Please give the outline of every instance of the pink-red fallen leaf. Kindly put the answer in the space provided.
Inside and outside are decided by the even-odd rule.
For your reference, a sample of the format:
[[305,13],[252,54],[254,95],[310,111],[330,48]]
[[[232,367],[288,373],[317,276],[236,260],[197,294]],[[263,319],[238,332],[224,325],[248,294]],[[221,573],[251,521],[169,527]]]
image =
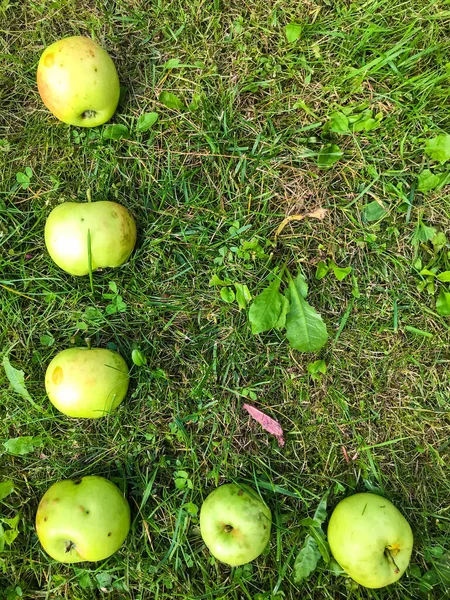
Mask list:
[[273,419],[258,409],[248,404],[244,404],[243,407],[250,415],[253,419],[257,421],[267,432],[273,435],[277,438],[278,444],[281,448],[285,445],[285,441],[283,435],[283,431],[281,426],[278,421]]

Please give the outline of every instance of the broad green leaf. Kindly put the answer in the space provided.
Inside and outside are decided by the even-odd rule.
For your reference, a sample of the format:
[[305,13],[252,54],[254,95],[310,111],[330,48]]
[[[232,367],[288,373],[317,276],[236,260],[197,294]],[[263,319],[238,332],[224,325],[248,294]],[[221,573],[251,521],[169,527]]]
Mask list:
[[449,133],[444,135],[439,135],[431,139],[426,141],[425,147],[425,151],[432,159],[437,161],[442,164],[450,159],[450,137]]
[[11,528],[16,529],[20,520],[21,516],[20,512],[18,513],[17,513],[15,517],[11,518],[3,518],[1,519],[3,523],[7,525]]
[[[80,569],[79,574],[75,568],[74,571],[76,573],[77,577],[77,582],[79,586],[83,589],[92,589],[93,585],[93,583],[89,573],[83,573]],[[54,583],[53,579],[51,583]]]
[[11,147],[9,142],[6,138],[2,138],[1,140],[0,138],[0,152],[9,152]]
[[323,261],[321,261],[317,264],[315,277],[318,281],[322,279],[328,274],[329,270],[329,266]]
[[122,124],[109,124],[104,126],[102,133],[102,138],[107,139],[118,140],[127,137],[129,132],[128,128]]
[[419,174],[418,179],[417,190],[421,192],[426,192],[436,188],[439,184],[441,180],[440,175],[433,174],[429,169],[425,169]]
[[17,172],[16,175],[16,179],[19,184],[28,184],[30,183],[30,179],[26,174],[21,172]]
[[420,220],[416,228],[412,237],[412,245],[418,245],[421,243],[425,243],[431,240],[435,237],[437,233],[435,228],[427,226]]
[[328,336],[325,324],[319,314],[307,302],[302,295],[302,291],[297,282],[291,278],[289,282],[290,308],[286,318],[286,336],[290,343],[291,347],[302,352],[313,352],[318,350],[323,347],[327,340]]
[[319,379],[321,375],[326,373],[326,365],[325,360],[321,359],[319,360],[312,362],[314,363],[309,363],[307,366],[307,370],[312,379],[315,380]]
[[329,546],[325,539],[325,535],[321,528],[310,526],[310,534],[314,539],[316,543],[320,553],[325,563],[328,563],[330,559],[330,553]]
[[5,450],[10,454],[19,456],[28,454],[32,452],[37,448],[42,446],[43,442],[40,437],[26,436],[16,438],[12,438],[3,443]]
[[302,30],[302,26],[299,24],[292,22],[285,27],[285,33],[288,43],[292,43],[298,40],[301,34]]
[[[294,282],[300,294],[301,294],[305,300],[308,294],[308,285],[304,276],[300,273],[299,272],[294,280]],[[290,294],[290,289],[289,292]]]
[[349,122],[348,117],[343,113],[339,111],[331,114],[327,129],[332,132],[340,134],[344,134],[349,132]]
[[1,501],[8,496],[14,491],[14,487],[13,482],[8,480],[0,483],[0,501]]
[[443,282],[450,282],[450,271],[446,271],[438,274],[436,278],[440,281]]
[[145,356],[142,351],[136,348],[132,350],[132,361],[137,367],[143,366],[146,364],[147,360]]
[[352,272],[352,267],[348,267],[344,268],[338,266],[332,261],[330,261],[330,266],[335,276],[338,280],[338,281],[342,281],[348,275]]
[[7,545],[11,545],[16,538],[18,537],[19,533],[20,532],[16,529],[6,529],[8,530],[4,530],[4,538],[5,542]]
[[372,118],[369,118],[364,121],[363,120],[364,128],[365,132],[369,132],[373,130],[378,128],[380,125],[380,120]]
[[142,133],[148,131],[157,121],[159,117],[158,113],[154,112],[148,112],[150,113],[145,113],[140,116],[137,123],[137,132]]
[[445,289],[441,289],[438,297],[436,303],[436,309],[438,313],[443,316],[450,316],[450,293],[443,290]]
[[330,572],[334,575],[336,576],[340,576],[345,574],[345,570],[333,559],[331,559],[328,564],[327,567]]
[[[361,107],[357,108],[356,107],[356,112],[352,112],[348,114],[349,122],[352,124],[356,124],[357,122],[364,121],[367,119],[372,117],[372,111],[368,108],[367,107],[363,109],[362,105]],[[359,110],[360,112],[357,111]]]
[[362,119],[357,121],[352,124],[351,125],[351,130],[355,133],[366,130],[365,129],[365,126],[366,120]]
[[294,573],[294,582],[299,583],[304,580],[309,578],[311,574],[316,568],[321,555],[316,542],[312,536],[308,534],[306,537],[305,542],[302,548],[296,558],[293,569]]
[[283,295],[281,296],[282,300],[282,307],[280,315],[275,325],[274,324],[274,328],[279,329],[281,329],[285,327],[286,323],[286,318],[287,314],[289,311],[290,307],[290,303],[287,297]]
[[220,290],[220,295],[222,299],[223,300],[228,303],[230,303],[234,302],[235,298],[235,294],[233,290],[231,288],[227,287],[222,287]]
[[23,398],[27,400],[38,410],[43,410],[34,401],[31,397],[27,390],[25,386],[24,377],[24,371],[15,369],[11,364],[7,356],[5,355],[2,362],[8,380],[13,390]]
[[434,248],[434,252],[439,252],[441,249],[445,247],[447,243],[447,239],[445,234],[442,232],[438,232],[431,240],[431,242]]
[[324,494],[324,495],[320,501],[316,509],[314,514],[313,519],[321,524],[326,520],[327,514],[327,502],[329,494],[329,491]]
[[41,336],[40,337],[40,341],[41,345],[49,347],[53,345],[55,341],[54,337],[51,335],[45,334]]
[[234,285],[236,292],[236,299],[238,303],[239,310],[246,309],[248,305],[252,298],[249,290],[247,285],[243,284],[235,283]]
[[279,278],[275,278],[274,280],[265,290],[255,297],[249,311],[249,320],[252,326],[252,333],[257,334],[268,330],[274,328],[277,324],[283,309],[284,305],[283,297],[279,291],[280,284],[281,282]]
[[107,572],[98,572],[100,573],[96,573],[95,577],[97,581],[98,586],[101,590],[106,592],[111,591],[110,589],[113,582],[113,578],[111,574]]
[[171,109],[178,110],[184,110],[185,106],[182,100],[177,96],[171,92],[163,91],[159,97],[159,101],[167,107]]
[[189,502],[182,506],[191,516],[195,516],[198,514],[198,510],[199,510],[197,505],[191,502]]
[[215,273],[211,278],[209,282],[209,286],[227,286],[232,285],[232,281],[227,279],[225,280],[221,280]]
[[319,152],[318,157],[318,166],[324,168],[330,167],[336,163],[343,155],[343,153],[339,147],[335,144],[328,144],[322,148]]
[[172,58],[167,61],[164,66],[165,69],[172,69],[179,68],[181,65],[181,60],[177,58]]
[[365,222],[369,222],[376,221],[384,217],[388,213],[378,201],[372,201],[365,206],[362,213],[362,220]]

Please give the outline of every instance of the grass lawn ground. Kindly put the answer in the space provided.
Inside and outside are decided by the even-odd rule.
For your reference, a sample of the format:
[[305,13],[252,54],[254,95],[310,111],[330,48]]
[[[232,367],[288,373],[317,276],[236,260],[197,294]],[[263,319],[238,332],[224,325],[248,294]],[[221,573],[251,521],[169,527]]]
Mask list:
[[[11,390],[1,369],[0,479],[14,481],[14,492],[1,502],[1,518],[20,516],[17,539],[0,554],[0,598],[91,600],[95,598],[170,600],[431,599],[447,598],[450,581],[450,455],[449,316],[449,285],[435,276],[450,269],[449,249],[450,202],[446,187],[448,139],[435,137],[450,133],[450,2],[446,0],[289,1],[73,0],[0,0],[0,348],[15,368],[24,370],[27,389],[40,410]],[[328,489],[328,515],[338,501],[354,491],[380,490],[407,516],[416,537],[411,566],[399,583],[379,591],[368,591],[333,573],[322,558],[308,579],[295,583],[294,563],[309,530],[301,521],[311,516]],[[41,549],[33,526],[39,497],[58,479],[103,474],[125,490],[132,509],[132,531],[120,552],[102,563],[62,566],[51,560]],[[124,90],[112,127],[87,131],[58,123],[40,102],[34,78],[42,49],[60,37],[85,33],[101,43],[115,60]],[[43,224],[52,207],[63,201],[85,200],[88,188],[94,200],[117,200],[136,216],[139,231],[137,249],[123,268],[94,273],[94,295],[87,278],[70,277],[51,262],[43,241]],[[132,385],[127,399],[111,417],[96,422],[71,420],[53,410],[45,395],[44,372],[53,355],[72,344],[84,345],[87,337],[96,346],[117,348],[129,364],[136,345],[146,356],[147,364],[132,368]],[[196,511],[215,485],[235,480],[258,487],[275,517],[270,547],[256,562],[233,570],[212,560],[199,535]],[[292,275],[302,271],[309,285],[308,301],[326,321],[330,340],[318,354],[293,351],[281,329],[252,336],[247,310],[221,299],[220,288],[208,285],[213,274],[247,286],[253,297],[262,291],[275,270],[286,264]],[[283,448],[241,409],[247,401],[281,422],[287,443]],[[274,244],[274,233],[287,215],[302,215],[318,208],[326,208],[325,218],[288,222]],[[331,271],[321,280],[315,276],[319,262],[353,268],[342,281]],[[25,455],[13,455],[8,440],[31,435]],[[158,121],[146,131],[138,131],[139,116],[158,112]],[[325,360],[326,373],[311,374],[308,365]],[[321,149],[337,144],[335,164]]]

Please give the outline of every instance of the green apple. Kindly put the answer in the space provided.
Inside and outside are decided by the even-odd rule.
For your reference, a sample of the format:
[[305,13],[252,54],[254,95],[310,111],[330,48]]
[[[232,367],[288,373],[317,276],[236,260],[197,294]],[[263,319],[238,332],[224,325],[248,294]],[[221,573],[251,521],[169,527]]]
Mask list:
[[45,243],[51,258],[60,268],[73,275],[81,276],[89,273],[89,244],[91,251],[91,264],[92,270],[103,267],[117,267],[124,263],[129,257],[135,245],[136,239],[136,224],[133,217],[126,208],[114,202],[106,201],[82,203],[65,202],[54,208],[47,219],[45,227]]
[[71,417],[86,418],[98,418],[106,415],[116,408],[123,400],[127,392],[129,384],[129,371],[124,359],[116,352],[106,349],[69,348],[56,355],[47,367],[45,379],[46,391],[51,402],[61,412]]
[[125,541],[130,528],[130,511],[128,503],[119,489],[111,481],[99,476],[86,476],[79,480],[66,480],[56,483],[49,488],[40,501],[36,516],[36,529],[38,537],[45,551],[54,559],[63,563],[75,563],[85,561],[98,561],[103,560],[115,553]]
[[257,558],[269,543],[272,519],[270,509],[252,488],[244,484],[224,484],[210,493],[202,505],[200,513],[200,530],[204,542],[215,558],[231,566],[243,565]]
[[340,502],[333,511],[328,526],[328,541],[334,558],[350,577],[360,584],[368,588],[382,588],[400,579],[409,563],[413,546],[413,535],[410,526],[404,517],[392,503],[383,497],[369,493],[360,493],[348,497]]
[[88,37],[74,36],[61,39],[44,50],[39,62],[37,72],[37,84],[40,95],[47,108],[60,120],[68,124],[84,127],[93,127],[103,124],[111,118],[117,107],[120,94],[120,85],[116,69],[112,60],[105,50]]

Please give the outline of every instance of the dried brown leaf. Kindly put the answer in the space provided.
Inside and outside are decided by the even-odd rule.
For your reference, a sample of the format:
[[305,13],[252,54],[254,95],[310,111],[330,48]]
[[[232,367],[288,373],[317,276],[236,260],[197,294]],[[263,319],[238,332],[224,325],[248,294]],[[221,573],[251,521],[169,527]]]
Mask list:
[[275,233],[274,238],[276,242],[276,240],[287,224],[293,221],[300,221],[308,217],[323,220],[327,214],[328,210],[324,208],[319,208],[315,210],[308,213],[295,215],[291,215],[285,218],[278,227]]

